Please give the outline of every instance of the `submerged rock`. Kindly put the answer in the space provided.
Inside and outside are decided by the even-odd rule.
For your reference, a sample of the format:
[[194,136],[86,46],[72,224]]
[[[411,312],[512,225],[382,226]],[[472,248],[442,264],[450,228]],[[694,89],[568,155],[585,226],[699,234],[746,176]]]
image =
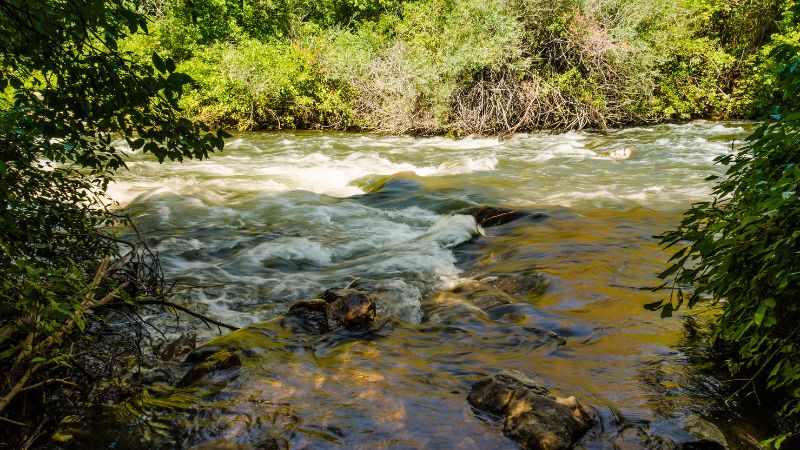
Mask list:
[[650,430],[651,434],[672,440],[681,446],[680,448],[691,449],[698,449],[720,450],[728,448],[728,443],[723,432],[716,425],[696,414],[692,414],[687,416],[657,422],[650,424]]
[[499,290],[512,295],[528,295],[541,294],[549,287],[550,283],[549,279],[544,275],[534,270],[528,270],[518,273],[506,273],[486,275],[478,279],[478,281],[486,283]]
[[636,153],[637,149],[638,148],[631,146],[628,147],[615,149],[601,154],[613,160],[624,160],[628,159]]
[[501,225],[523,217],[534,217],[529,214],[521,211],[484,205],[478,205],[458,211],[457,214],[470,215],[474,217],[477,224],[483,227],[489,227]]
[[724,450],[728,448],[728,444],[724,434],[716,425],[695,414],[688,416],[653,422],[635,422],[619,423],[619,418],[612,423],[605,425],[609,429],[617,429],[615,433],[604,432],[583,440],[576,448],[582,450],[597,448],[612,448],[620,450]]
[[205,443],[194,448],[200,450],[248,450],[252,449],[265,450],[287,450],[291,448],[289,441],[283,437],[279,436],[262,439],[256,442],[249,442],[245,444],[231,441],[227,439],[220,439]]
[[328,289],[316,299],[298,302],[290,308],[287,317],[295,319],[304,330],[317,334],[325,333],[339,328],[356,329],[363,329],[373,324],[376,317],[376,307],[372,299],[363,291],[352,289]]
[[196,333],[193,331],[188,331],[181,334],[173,340],[165,341],[158,349],[158,357],[164,361],[174,361],[187,354],[195,350],[196,346]]
[[[218,372],[241,368],[242,362],[237,352],[226,349],[221,349],[209,355],[193,366],[189,370],[177,384],[178,387],[186,387],[191,385],[203,378],[214,374]],[[190,353],[189,357],[193,356]],[[191,361],[191,358],[186,359]]]
[[569,449],[582,437],[591,426],[592,420],[589,414],[574,397],[560,398],[552,396],[546,388],[518,370],[504,370],[499,373],[474,384],[468,397],[468,401],[473,407],[500,417],[503,421],[503,431],[509,437],[519,442],[523,448],[544,450]]

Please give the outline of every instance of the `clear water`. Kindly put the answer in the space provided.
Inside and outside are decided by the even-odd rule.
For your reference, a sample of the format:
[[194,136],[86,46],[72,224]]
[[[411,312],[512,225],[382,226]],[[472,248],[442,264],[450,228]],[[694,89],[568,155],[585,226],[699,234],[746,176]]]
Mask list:
[[[736,443],[764,434],[733,406],[720,406],[721,382],[697,372],[683,348],[683,321],[661,319],[641,307],[667,294],[650,291],[668,256],[652,237],[674,226],[690,203],[707,199],[712,185],[704,178],[722,171],[712,160],[731,151],[753,126],[746,123],[695,123],[601,132],[573,132],[557,135],[515,135],[511,140],[392,137],[367,134],[310,133],[248,133],[232,137],[224,152],[204,161],[160,165],[145,155],[132,154],[130,168],[111,189],[112,196],[127,209],[161,256],[167,275],[182,282],[176,300],[216,318],[241,326],[261,324],[220,340],[250,353],[241,376],[224,384],[164,392],[156,390],[127,416],[133,422],[168,423],[183,431],[166,433],[184,445],[215,445],[219,439],[250,446],[277,432],[297,447],[515,448],[515,443],[503,437],[498,425],[477,418],[465,400],[471,383],[502,368],[516,368],[536,376],[557,393],[574,394],[608,422],[615,414],[625,423],[676,417],[695,409],[716,420]],[[273,323],[292,303],[352,282],[374,291],[385,325],[365,335],[337,332],[321,337],[293,336]],[[513,296],[514,304],[488,315],[473,305],[472,280],[488,274],[525,274],[535,269],[551,281],[546,293]],[[544,214],[544,219],[524,220],[483,230],[457,210],[478,203]],[[567,344],[545,339],[539,330],[557,332]],[[202,340],[215,338],[217,330],[197,328]],[[586,441],[587,448],[602,448],[601,443]]]

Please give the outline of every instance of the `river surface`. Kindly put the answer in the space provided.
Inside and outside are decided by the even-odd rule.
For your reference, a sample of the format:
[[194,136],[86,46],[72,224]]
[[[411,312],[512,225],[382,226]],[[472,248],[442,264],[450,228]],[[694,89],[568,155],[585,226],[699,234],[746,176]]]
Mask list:
[[[221,386],[153,393],[127,414],[132,423],[163,423],[162,432],[182,447],[233,441],[248,446],[278,432],[295,447],[517,448],[496,423],[478,418],[465,399],[472,383],[503,368],[517,368],[537,378],[557,394],[574,395],[593,408],[605,425],[663,420],[698,411],[727,431],[732,445],[764,436],[736,404],[723,405],[724,384],[698,368],[687,350],[683,319],[662,320],[641,305],[666,297],[667,291],[651,291],[669,256],[652,237],[676,225],[689,204],[707,199],[712,185],[704,179],[723,170],[712,161],[731,150],[753,127],[746,123],[694,123],[600,132],[573,132],[557,135],[518,134],[508,140],[393,137],[367,134],[311,133],[246,133],[229,138],[225,151],[206,160],[160,165],[146,155],[133,154],[127,171],[110,190],[112,197],[127,208],[145,237],[159,253],[166,274],[179,282],[175,300],[220,320],[243,327],[282,316],[293,302],[314,297],[325,289],[351,284],[375,292],[383,325],[367,333],[334,332],[321,336],[293,336],[268,324],[264,333],[239,334],[234,345],[250,353],[240,377]],[[474,306],[474,280],[500,274],[524,277],[536,272],[547,276],[547,290],[512,295],[513,304],[485,312]],[[478,228],[473,218],[456,212],[479,203],[531,212],[530,217],[496,227]],[[123,447],[159,426],[125,437],[116,430],[105,441]],[[583,443],[588,448],[608,448],[598,431]],[[218,336],[217,329],[196,327],[201,342]],[[548,339],[541,330],[556,333],[565,340]]]

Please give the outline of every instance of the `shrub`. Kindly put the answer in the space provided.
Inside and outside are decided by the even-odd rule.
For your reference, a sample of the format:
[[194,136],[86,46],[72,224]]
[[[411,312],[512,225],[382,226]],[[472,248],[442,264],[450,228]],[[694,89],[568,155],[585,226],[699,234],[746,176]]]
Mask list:
[[179,69],[194,77],[194,89],[185,96],[181,104],[188,114],[216,126],[234,127],[243,130],[257,128],[347,128],[350,124],[350,113],[348,104],[341,97],[342,90],[334,82],[327,79],[317,59],[317,52],[313,47],[300,42],[274,43],[264,43],[254,40],[246,40],[239,44],[217,44],[203,48],[191,59],[179,65]]
[[[800,145],[800,111],[796,102],[800,87],[800,45],[775,45],[772,57],[784,63],[776,79],[787,103],[775,111],[771,118],[749,137],[746,146],[738,154],[718,157],[716,161],[729,166],[725,178],[713,189],[714,201],[697,203],[687,212],[678,229],[662,235],[662,244],[681,247],[673,257],[676,262],[660,275],[663,279],[673,277],[676,288],[670,299],[647,305],[648,309],[659,310],[665,318],[686,303],[690,308],[702,302],[718,306],[722,310],[713,336],[719,342],[731,346],[737,355],[726,362],[733,374],[744,375],[747,380],[739,390],[779,392],[786,400],[780,412],[789,422],[789,432],[800,433],[800,354],[800,305],[797,301],[800,279],[800,169],[797,156]],[[777,446],[789,435],[783,435],[770,441]],[[688,295],[681,288],[694,287]]]
[[[146,65],[131,59],[118,48],[117,40],[146,26],[145,18],[131,9],[128,2],[117,0],[59,2],[48,0],[10,0],[0,10],[0,86],[8,93],[0,108],[0,302],[0,368],[4,375],[0,388],[0,411],[6,419],[3,424],[36,419],[15,430],[34,430],[40,419],[54,419],[42,405],[44,386],[70,382],[46,376],[48,372],[74,363],[77,351],[72,345],[75,334],[80,335],[93,309],[138,296],[134,284],[122,280],[126,266],[135,252],[110,264],[109,259],[119,255],[118,245],[106,228],[120,218],[108,211],[104,192],[115,171],[125,167],[124,153],[115,140],[124,137],[129,147],[153,153],[160,159],[202,158],[222,148],[224,133],[206,133],[207,127],[177,117],[177,102],[188,78],[175,70],[174,62],[155,56]],[[2,433],[11,442],[11,433]]]
[[[706,0],[702,2],[641,0],[416,0],[327,0],[319,2],[280,0],[265,2],[218,0],[152,0],[141,7],[156,14],[151,38],[134,37],[125,44],[142,58],[155,51],[181,61],[199,79],[194,89],[215,91],[193,93],[194,100],[185,103],[191,112],[223,125],[251,128],[350,126],[397,133],[506,133],[517,130],[594,128],[697,118],[725,119],[749,114],[754,96],[771,86],[769,58],[759,51],[770,31],[795,27],[787,12],[778,24],[781,8],[773,0]],[[236,73],[248,72],[247,81],[216,65],[221,59],[237,66]],[[275,95],[267,95],[258,86],[282,86]],[[297,76],[298,82],[276,82],[283,75]],[[265,51],[261,57],[247,50],[257,47]],[[286,64],[300,64],[294,72]],[[276,58],[272,68],[266,58]]]

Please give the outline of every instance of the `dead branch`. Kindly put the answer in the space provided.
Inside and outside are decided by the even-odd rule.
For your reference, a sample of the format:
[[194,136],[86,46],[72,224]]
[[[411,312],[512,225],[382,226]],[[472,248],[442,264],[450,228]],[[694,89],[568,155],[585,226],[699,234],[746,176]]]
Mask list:
[[164,300],[146,300],[135,302],[140,305],[149,305],[166,307],[176,309],[199,319],[205,322],[210,323],[219,327],[223,327],[233,331],[239,330],[239,328],[235,326],[219,321],[202,314],[196,312],[186,307]]

